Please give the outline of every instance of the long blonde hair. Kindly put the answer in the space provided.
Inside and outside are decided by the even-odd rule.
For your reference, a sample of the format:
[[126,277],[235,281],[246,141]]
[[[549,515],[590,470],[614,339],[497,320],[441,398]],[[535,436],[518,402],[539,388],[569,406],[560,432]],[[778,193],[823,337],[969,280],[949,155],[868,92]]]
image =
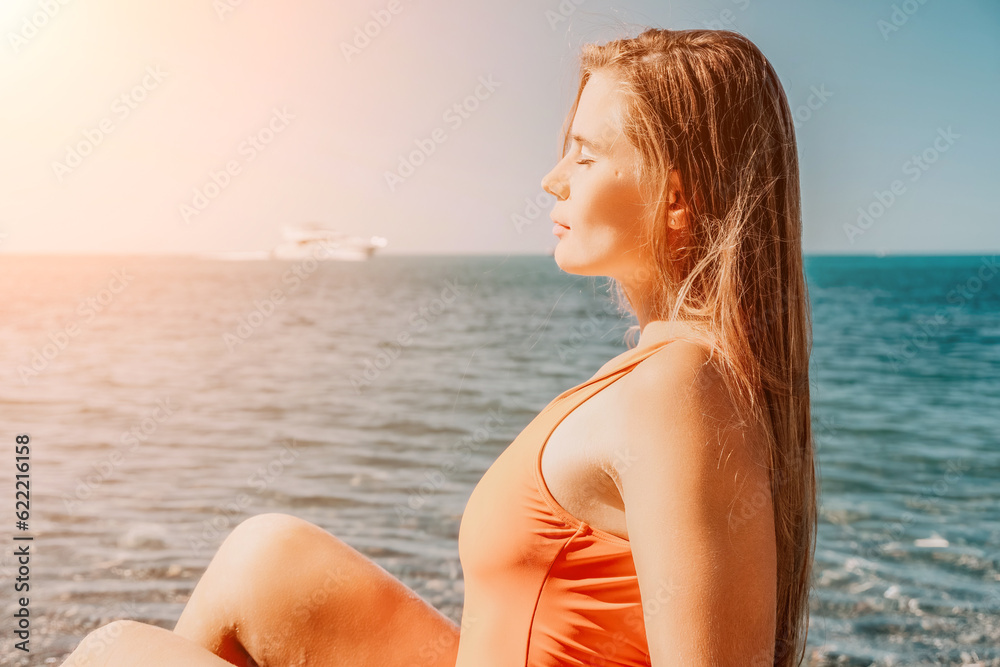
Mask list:
[[[569,149],[571,124],[587,81],[597,70],[612,76],[623,94],[620,127],[641,156],[637,177],[651,190],[648,203],[656,223],[647,241],[654,257],[656,293],[652,297],[653,319],[695,321],[713,343],[713,352],[724,366],[727,385],[741,414],[768,426],[767,451],[777,550],[777,606],[774,666],[796,666],[804,655],[809,616],[808,597],[816,535],[816,479],[811,427],[808,367],[811,344],[810,317],[801,248],[801,214],[797,152],[792,115],[783,89],[771,64],[749,39],[730,30],[646,30],[637,36],[582,48],[579,89],[563,130],[563,155]],[[683,247],[672,247],[667,237],[667,175],[677,168],[688,205],[688,235]],[[628,299],[621,284],[611,280],[621,308]]]

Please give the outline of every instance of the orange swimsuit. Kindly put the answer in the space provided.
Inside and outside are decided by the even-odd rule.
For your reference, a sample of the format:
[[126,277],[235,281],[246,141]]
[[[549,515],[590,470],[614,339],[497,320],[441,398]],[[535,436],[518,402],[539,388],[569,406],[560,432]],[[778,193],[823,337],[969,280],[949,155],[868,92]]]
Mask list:
[[628,540],[593,528],[570,514],[556,502],[542,479],[541,451],[556,426],[576,407],[633,369],[639,362],[670,342],[658,331],[650,331],[654,336],[606,363],[592,378],[558,395],[537,415],[491,465],[471,494],[463,515],[459,533],[459,553],[465,581],[465,601],[456,667],[550,667],[570,665],[650,666],[638,581]]

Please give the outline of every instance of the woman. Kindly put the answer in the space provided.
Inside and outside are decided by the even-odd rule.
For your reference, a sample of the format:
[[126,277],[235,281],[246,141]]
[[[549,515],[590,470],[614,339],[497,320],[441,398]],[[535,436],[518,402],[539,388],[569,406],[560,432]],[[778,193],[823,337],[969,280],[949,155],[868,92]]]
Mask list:
[[808,382],[809,322],[801,253],[801,222],[795,137],[787,100],[772,66],[748,39],[728,31],[650,29],[636,37],[583,48],[580,86],[564,134],[562,157],[541,185],[557,198],[553,213],[557,265],[571,274],[609,276],[638,323],[639,343],[603,366],[591,379],[558,395],[495,461],[471,494],[458,536],[466,587],[461,629],[360,553],[319,528],[290,516],[271,514],[250,518],[233,531],[211,563],[172,632],[132,622],[116,622],[89,635],[65,665],[417,665],[457,667],[528,665],[796,665],[804,652],[816,509]]

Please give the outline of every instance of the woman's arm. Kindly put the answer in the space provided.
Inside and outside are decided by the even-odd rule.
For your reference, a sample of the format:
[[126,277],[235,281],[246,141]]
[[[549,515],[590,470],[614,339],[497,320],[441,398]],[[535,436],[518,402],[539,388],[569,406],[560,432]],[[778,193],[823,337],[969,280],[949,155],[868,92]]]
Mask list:
[[621,454],[616,460],[628,531],[642,598],[647,638],[653,667],[772,665],[776,609],[776,555],[769,477],[760,452],[763,446],[760,425],[739,425],[719,373],[701,346],[677,340],[632,370],[622,390]]

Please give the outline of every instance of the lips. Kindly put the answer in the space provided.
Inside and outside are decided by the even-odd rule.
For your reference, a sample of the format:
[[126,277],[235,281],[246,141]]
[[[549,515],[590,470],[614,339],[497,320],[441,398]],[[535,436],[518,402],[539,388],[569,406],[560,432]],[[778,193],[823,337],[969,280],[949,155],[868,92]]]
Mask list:
[[565,224],[560,221],[553,218],[553,222],[558,225],[567,229],[569,229],[569,226]]

